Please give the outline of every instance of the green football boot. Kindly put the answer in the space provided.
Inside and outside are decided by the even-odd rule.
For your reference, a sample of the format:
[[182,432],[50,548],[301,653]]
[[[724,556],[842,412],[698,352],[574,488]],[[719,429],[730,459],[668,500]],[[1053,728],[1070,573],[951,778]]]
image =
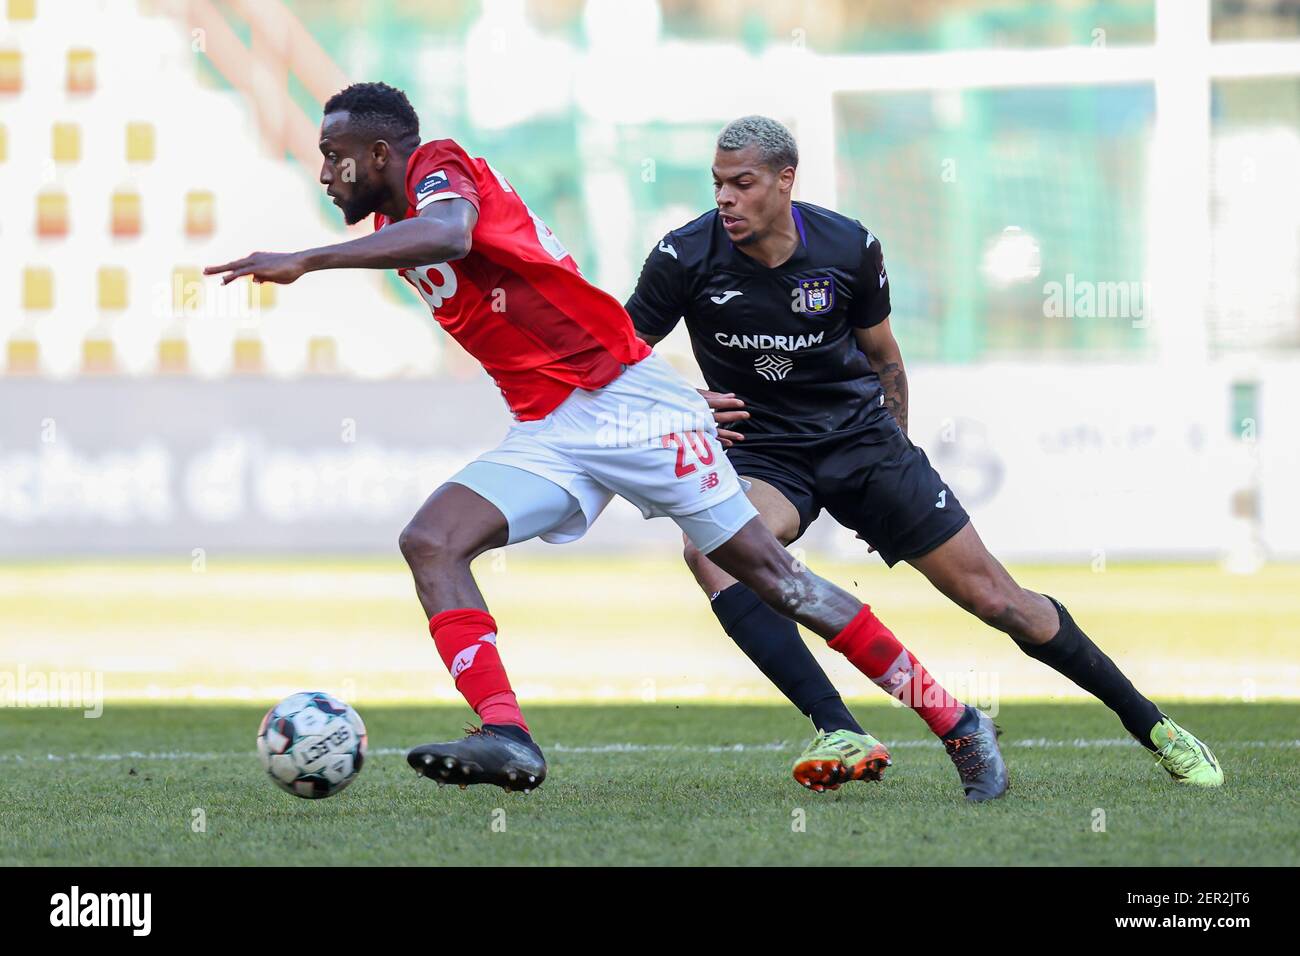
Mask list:
[[873,736],[841,729],[829,732],[819,732],[794,763],[792,771],[794,778],[802,785],[817,792],[837,789],[842,783],[855,780],[881,780],[884,769],[892,763],[887,748]]
[[1160,766],[1166,770],[1176,783],[1204,787],[1216,787],[1223,784],[1224,774],[1216,758],[1204,743],[1166,716],[1162,715],[1162,720],[1151,730],[1151,740],[1156,749],[1155,756]]

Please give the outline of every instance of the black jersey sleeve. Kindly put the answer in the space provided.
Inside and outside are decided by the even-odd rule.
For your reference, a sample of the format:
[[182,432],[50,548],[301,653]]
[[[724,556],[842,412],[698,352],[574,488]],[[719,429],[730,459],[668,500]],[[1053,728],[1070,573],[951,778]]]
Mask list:
[[659,242],[646,259],[634,291],[624,306],[637,331],[649,335],[664,336],[671,332],[683,315],[687,302],[685,272],[678,259],[678,254],[670,235]]
[[850,325],[857,328],[869,328],[880,323],[889,316],[891,311],[888,279],[883,260],[883,251],[879,240],[865,229],[865,240],[856,283],[857,287],[848,310],[848,320]]

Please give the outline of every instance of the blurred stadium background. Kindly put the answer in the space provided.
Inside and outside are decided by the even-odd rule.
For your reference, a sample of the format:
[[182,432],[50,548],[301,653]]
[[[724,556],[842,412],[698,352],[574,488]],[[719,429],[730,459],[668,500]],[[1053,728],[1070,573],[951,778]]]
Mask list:
[[[1152,695],[1249,699],[1300,695],[1300,125],[1300,3],[1283,0],[1055,0],[1051,3],[674,0],[2,0],[0,63],[0,666],[14,672],[100,671],[108,697],[272,697],[313,684],[354,699],[451,697],[395,546],[398,530],[439,480],[500,437],[509,415],[479,367],[431,323],[425,305],[389,274],[317,273],[287,288],[202,280],[200,268],[250,252],[316,246],[347,234],[317,183],[319,104],[348,81],[380,78],[409,92],[427,138],[451,136],[494,163],[566,243],[590,279],[622,299],[659,236],[711,206],[710,161],[715,132],[735,115],[759,111],[786,121],[802,144],[797,196],[858,217],[882,239],[893,285],[893,324],[910,366],[913,434],[959,493],[994,552],[1022,567],[1023,584],[1065,597],[1091,632]],[[520,694],[557,698],[769,698],[773,693],[723,636],[679,560],[676,529],[617,502],[584,542],[561,549],[535,543],[480,562]],[[1001,696],[1067,696],[1072,688],[939,599],[909,568],[888,572],[850,535],[822,520],[801,543],[811,562],[870,601],[956,690],[964,674]],[[659,347],[698,380],[683,330]],[[849,693],[869,695],[854,672],[825,657]]]

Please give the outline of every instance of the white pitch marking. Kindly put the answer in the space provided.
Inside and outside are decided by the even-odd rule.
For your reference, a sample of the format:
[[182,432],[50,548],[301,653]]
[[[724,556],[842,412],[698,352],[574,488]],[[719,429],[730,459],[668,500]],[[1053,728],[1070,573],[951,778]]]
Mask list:
[[[597,745],[580,745],[550,744],[543,747],[544,752],[574,754],[663,753],[721,753],[778,752],[797,749],[802,743],[782,741],[778,742],[723,745],[643,744],[626,742]],[[203,760],[255,758],[255,751],[207,752],[173,751],[153,752],[128,751],[116,753],[22,755],[18,754],[0,754],[0,762],[63,762],[79,760],[118,761],[131,759],[146,760]],[[1046,749],[1061,748],[1085,749],[1124,746],[1138,747],[1137,742],[1128,738],[1081,738],[1069,739],[1028,738],[1020,740],[1001,741],[1004,748]],[[1216,748],[1288,749],[1300,748],[1300,740],[1258,741],[1220,741],[1212,741]],[[889,749],[938,748],[938,740],[913,740],[887,742]],[[367,757],[405,755],[409,748],[388,747],[368,749]]]

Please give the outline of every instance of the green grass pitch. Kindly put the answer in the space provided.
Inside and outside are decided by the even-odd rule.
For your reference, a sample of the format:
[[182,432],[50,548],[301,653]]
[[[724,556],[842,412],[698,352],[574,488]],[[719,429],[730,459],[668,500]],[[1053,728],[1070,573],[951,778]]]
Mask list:
[[[1300,864],[1300,603],[1300,566],[1276,565],[1242,578],[1207,565],[1125,565],[1013,568],[1022,584],[1058,596],[1138,686],[1213,746],[1226,769],[1227,786],[1211,793],[1175,787],[1109,713],[940,597],[913,570],[814,557],[808,563],[867,601],[947,686],[984,707],[996,706],[1012,775],[1012,792],[994,805],[966,806],[951,764],[914,715],[890,705],[864,678],[814,638],[809,644],[866,725],[892,747],[895,762],[884,780],[818,796],[795,785],[788,768],[811,730],[725,638],[679,560],[669,525],[662,557],[598,559],[555,548],[484,556],[476,570],[498,622],[503,657],[550,764],[551,779],[533,795],[437,787],[405,767],[404,747],[457,734],[468,717],[431,645],[408,575],[398,559],[240,561],[226,558],[9,565],[0,570],[0,680],[84,673],[102,683],[103,716],[88,720],[79,708],[0,699],[0,865],[27,864],[826,864]],[[372,758],[352,787],[332,799],[304,802],[274,788],[254,757],[254,734],[265,708],[291,691],[325,689],[355,703],[368,724]]]
[[630,704],[537,706],[531,709],[534,731],[549,751],[550,780],[533,794],[507,794],[495,788],[440,787],[407,769],[401,748],[456,731],[468,712],[452,707],[363,707],[374,756],[351,787],[329,800],[304,801],[275,789],[256,761],[251,742],[262,708],[231,705],[119,705],[92,722],[64,709],[10,712],[0,733],[0,864],[284,865],[397,864],[905,864],[1294,865],[1300,861],[1297,743],[1279,736],[1300,719],[1296,704],[1186,704],[1174,708],[1179,717],[1213,743],[1228,773],[1227,786],[1215,792],[1177,788],[1135,744],[1128,744],[1110,714],[1094,705],[1008,704],[1000,715],[1013,790],[995,805],[964,805],[953,767],[911,714],[885,705],[859,708],[873,730],[894,746],[895,763],[881,783],[854,783],[827,795],[804,791],[789,776],[787,766],[808,733],[801,717],[777,705]]

